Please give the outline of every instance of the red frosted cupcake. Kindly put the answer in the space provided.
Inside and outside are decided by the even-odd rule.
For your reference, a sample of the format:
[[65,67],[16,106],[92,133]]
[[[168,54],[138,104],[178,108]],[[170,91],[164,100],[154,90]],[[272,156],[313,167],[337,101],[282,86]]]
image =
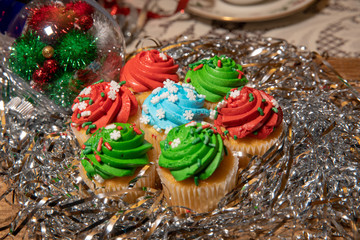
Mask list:
[[137,99],[141,105],[147,97],[151,92],[153,90],[158,87],[163,87],[163,82],[168,79],[176,82],[180,81],[177,74],[178,66],[170,56],[163,52],[154,49],[147,51],[143,51],[139,53],[134,57],[127,62],[121,71],[120,80],[126,82],[125,86],[129,87],[135,94]]
[[279,138],[283,131],[283,113],[281,108],[274,98],[263,91],[248,87],[233,88],[209,115],[214,118],[215,125],[223,134],[226,137],[224,141],[225,145],[233,151],[239,151],[243,153],[238,166],[244,167],[248,164],[249,158],[245,155],[263,155]]
[[140,114],[139,107],[135,97],[129,89],[123,85],[124,82],[117,83],[116,81],[107,82],[100,81],[82,90],[80,94],[76,98],[72,106],[73,113],[71,119],[71,127],[81,146],[83,145],[90,136],[93,133],[98,129],[114,122],[127,123],[133,123],[138,124],[138,114]]

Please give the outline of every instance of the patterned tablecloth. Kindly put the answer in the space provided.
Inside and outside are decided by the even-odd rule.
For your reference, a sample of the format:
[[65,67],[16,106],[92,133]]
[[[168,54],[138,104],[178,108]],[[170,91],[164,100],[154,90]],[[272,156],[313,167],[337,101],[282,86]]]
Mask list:
[[[139,36],[140,39],[146,36],[157,39],[161,41],[167,41],[191,39],[198,39],[206,36],[219,37],[227,36],[231,37],[248,36],[263,36],[286,39],[290,43],[299,46],[305,46],[309,49],[323,54],[327,54],[332,57],[353,58],[360,58],[360,0],[316,0],[307,8],[301,12],[279,19],[262,22],[250,22],[246,23],[236,22],[222,22],[191,15],[185,11],[174,14],[169,17],[165,17],[154,19],[149,19],[142,32]],[[177,4],[174,0],[159,0],[152,2],[151,10],[157,12],[170,12],[174,10]],[[125,0],[140,9],[144,3],[144,0]],[[130,51],[135,48],[136,42],[135,41],[127,47]]]

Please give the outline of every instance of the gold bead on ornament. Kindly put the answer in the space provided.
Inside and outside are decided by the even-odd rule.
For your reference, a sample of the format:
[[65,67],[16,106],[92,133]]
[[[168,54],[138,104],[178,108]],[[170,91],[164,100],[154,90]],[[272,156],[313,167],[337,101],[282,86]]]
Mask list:
[[45,46],[47,47],[44,47],[42,51],[42,55],[46,58],[49,58],[53,57],[54,53],[54,48],[50,46]]

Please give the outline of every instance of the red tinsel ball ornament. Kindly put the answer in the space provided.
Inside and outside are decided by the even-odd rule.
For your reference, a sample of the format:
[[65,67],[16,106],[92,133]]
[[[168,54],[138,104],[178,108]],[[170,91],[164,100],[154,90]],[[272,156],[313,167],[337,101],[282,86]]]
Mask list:
[[79,26],[81,30],[87,31],[88,30],[93,26],[93,21],[92,17],[83,15],[84,16],[82,16],[75,21],[75,25]]
[[59,66],[56,60],[52,59],[47,59],[49,60],[45,60],[43,64],[43,67],[42,67],[44,71],[50,74],[53,74],[58,70]]
[[41,85],[47,83],[49,80],[49,75],[47,71],[45,71],[45,69],[41,67],[41,68],[35,70],[33,74],[33,78],[34,82]]
[[42,27],[43,29],[45,21],[46,22],[54,16],[56,16],[60,14],[61,12],[57,6],[52,5],[50,6],[44,6],[40,8],[33,9],[32,17],[29,20],[28,24],[30,28],[36,31],[39,31]]
[[86,15],[90,15],[94,13],[94,10],[92,6],[85,2],[81,1],[73,3],[70,3],[66,4],[66,10],[73,10],[76,14],[78,16]]

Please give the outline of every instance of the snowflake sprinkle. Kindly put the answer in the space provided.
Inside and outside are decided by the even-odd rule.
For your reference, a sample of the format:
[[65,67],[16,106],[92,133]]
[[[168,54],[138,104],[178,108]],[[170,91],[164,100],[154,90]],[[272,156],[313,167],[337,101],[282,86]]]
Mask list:
[[190,99],[188,100],[196,101],[196,96],[194,92],[190,91],[189,91],[187,95],[187,97]]
[[178,92],[178,88],[174,85],[170,85],[172,86],[167,87],[169,92],[172,93],[177,93]]
[[81,91],[79,95],[89,95],[91,92],[91,87],[86,87],[88,88],[85,88]]
[[151,100],[150,102],[155,105],[155,104],[159,103],[160,99],[160,97],[158,96],[154,96]]
[[225,107],[226,106],[226,102],[227,101],[223,100],[221,101],[217,104],[217,108],[219,109]]
[[144,116],[146,115],[140,117],[140,122],[144,124],[148,124],[150,121],[150,120],[149,116]]
[[169,79],[166,79],[163,83],[165,88],[168,88],[174,84],[174,82]]
[[91,115],[91,111],[85,111],[81,112],[81,117],[87,117]]
[[108,92],[108,97],[113,100],[114,100],[118,97],[117,96],[116,92],[111,90],[111,91]]
[[144,104],[142,105],[142,109],[146,115],[147,113],[148,115],[149,111],[148,106]]
[[236,97],[240,96],[240,91],[239,90],[235,90],[230,93],[230,97],[231,97],[235,99]]
[[210,117],[209,115],[210,119],[215,120],[215,115],[216,117],[217,110],[212,109],[211,111],[210,109]]
[[110,83],[110,91],[119,92],[120,86],[118,83],[112,80]]
[[84,100],[82,103],[81,101],[78,105],[78,109],[81,110],[81,111],[86,109],[87,105],[87,104]]
[[194,116],[194,112],[193,114],[191,110],[185,110],[185,113],[182,115],[184,116],[186,120],[192,120]]
[[168,59],[166,55],[163,53],[159,53],[159,57],[162,58],[163,61],[166,61]]
[[178,96],[173,94],[171,94],[168,98],[169,101],[172,102],[176,102],[178,100]]
[[181,143],[181,140],[178,138],[177,138],[173,140],[171,144],[171,147],[174,148],[178,147]]
[[165,99],[169,97],[169,92],[163,92],[160,96],[161,99]]
[[72,111],[74,112],[78,107],[78,103],[75,103],[72,107]]
[[160,92],[161,88],[162,87],[159,87],[155,88],[152,92],[152,94],[156,95],[157,94]]
[[165,113],[164,109],[161,108],[156,111],[156,116],[160,119],[166,118],[165,117]]
[[115,124],[111,124],[107,126],[104,128],[108,130],[111,129],[115,129],[116,127],[116,125]]
[[110,135],[110,139],[117,141],[117,140],[121,138],[121,134],[120,131],[114,130],[116,131],[111,132]]

